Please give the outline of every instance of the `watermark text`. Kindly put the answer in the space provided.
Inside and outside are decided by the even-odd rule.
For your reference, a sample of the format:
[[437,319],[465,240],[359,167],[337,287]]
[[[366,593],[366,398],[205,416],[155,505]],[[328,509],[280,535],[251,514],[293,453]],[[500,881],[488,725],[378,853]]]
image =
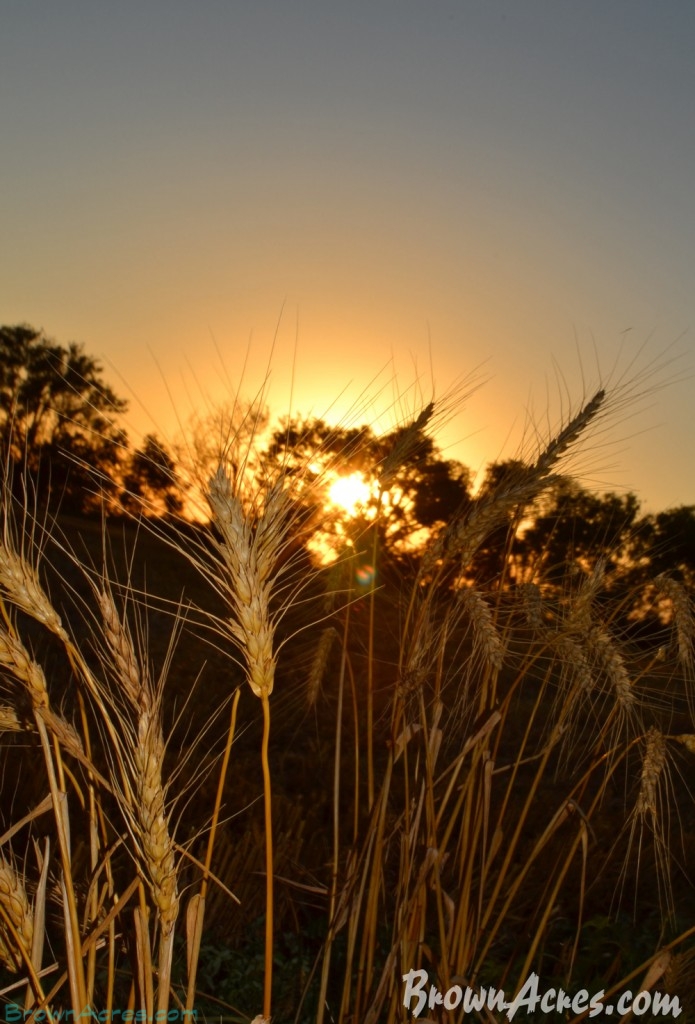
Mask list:
[[560,988],[549,988],[541,993],[538,975],[532,972],[514,999],[508,1001],[504,991],[489,987],[471,988],[455,984],[443,992],[429,984],[428,973],[423,969],[409,971],[402,979],[405,984],[403,1004],[416,1019],[425,1011],[442,1007],[446,1010],[455,1010],[462,1007],[465,1013],[479,1012],[485,1009],[499,1013],[504,1012],[510,1022],[518,1014],[525,1013],[564,1014],[570,1011],[574,1014],[588,1013],[589,1019],[602,1013],[623,1015],[631,1011],[636,1018],[648,1013],[653,1017],[678,1017],[682,1011],[678,997],[644,990],[635,994],[628,989],[611,1002],[606,1002],[604,989],[592,995],[585,988],[571,995]]

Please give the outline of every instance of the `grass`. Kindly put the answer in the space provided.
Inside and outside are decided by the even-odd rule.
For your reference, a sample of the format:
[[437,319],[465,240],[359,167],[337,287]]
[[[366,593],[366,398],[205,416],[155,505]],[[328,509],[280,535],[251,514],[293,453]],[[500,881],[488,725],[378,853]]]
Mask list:
[[[685,781],[694,755],[692,605],[684,586],[666,576],[643,588],[671,608],[671,620],[650,650],[630,640],[625,610],[601,561],[559,581],[472,578],[470,568],[485,542],[521,521],[581,442],[626,395],[602,387],[482,499],[453,516],[415,558],[394,567],[379,546],[378,521],[330,568],[311,567],[302,547],[314,524],[302,478],[281,469],[259,483],[246,459],[236,473],[224,457],[207,486],[209,527],[162,527],[159,536],[106,522],[101,529],[50,519],[4,488],[0,553],[0,723],[4,731],[3,833],[0,837],[0,959],[5,966],[2,999],[52,1021],[63,1009],[175,1019],[191,1011],[235,1021],[390,1023],[405,1020],[403,975],[423,968],[435,987],[494,985],[512,996],[535,970],[546,987],[595,991],[645,985],[692,999],[693,897],[688,876],[695,835],[691,798]],[[403,424],[380,467],[380,495],[387,494],[438,412],[432,402]],[[463,1009],[429,1008],[432,1021],[462,1021]]]

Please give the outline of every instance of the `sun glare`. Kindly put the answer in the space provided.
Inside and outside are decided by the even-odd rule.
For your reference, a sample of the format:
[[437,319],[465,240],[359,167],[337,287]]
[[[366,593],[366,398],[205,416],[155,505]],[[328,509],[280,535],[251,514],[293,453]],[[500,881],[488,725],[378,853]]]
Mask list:
[[338,477],[328,490],[329,501],[351,515],[355,514],[360,506],[367,504],[371,496],[370,487],[361,472],[355,472],[348,475]]

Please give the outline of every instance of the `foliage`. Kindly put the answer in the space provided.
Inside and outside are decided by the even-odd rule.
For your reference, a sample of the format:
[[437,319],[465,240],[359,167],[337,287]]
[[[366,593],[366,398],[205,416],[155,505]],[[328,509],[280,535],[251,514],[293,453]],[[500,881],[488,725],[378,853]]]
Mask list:
[[144,511],[150,515],[156,515],[182,513],[184,504],[181,485],[177,475],[175,462],[163,443],[155,435],[147,434],[143,440],[142,447],[136,449],[131,455],[123,480],[123,490],[121,501],[126,509],[132,511]]
[[635,531],[640,507],[638,499],[631,493],[621,496],[614,494],[596,495],[579,486],[574,480],[566,478],[557,482],[544,498],[542,505],[529,527],[523,532],[523,543],[516,548],[526,566],[549,580],[556,578],[561,582],[570,566],[584,571],[599,559],[635,562],[640,553],[640,533]]
[[85,353],[81,345],[71,342],[66,348],[49,339],[44,333],[26,325],[0,327],[0,432],[4,460],[11,457],[34,480],[34,488],[42,498],[50,492],[59,497],[65,508],[90,508],[96,501],[94,492],[100,490],[113,497],[117,490],[118,467],[126,437],[117,424],[117,417],[125,411],[126,405],[103,380],[101,364]]
[[[274,430],[260,461],[266,474],[281,470],[300,483],[304,500],[320,514],[322,536],[336,550],[348,543],[365,549],[372,546],[374,531],[383,555],[402,554],[423,543],[424,532],[443,524],[469,502],[470,472],[458,462],[443,460],[434,442],[415,421],[407,427],[400,427],[378,438],[367,424],[357,428],[335,427],[315,418],[287,420]],[[338,507],[331,507],[327,492],[337,478],[360,474],[372,496],[350,516]],[[397,464],[397,482],[391,478]]]
[[674,571],[691,584],[695,581],[695,506],[682,506],[663,511],[647,519],[649,547],[647,553],[654,574]]

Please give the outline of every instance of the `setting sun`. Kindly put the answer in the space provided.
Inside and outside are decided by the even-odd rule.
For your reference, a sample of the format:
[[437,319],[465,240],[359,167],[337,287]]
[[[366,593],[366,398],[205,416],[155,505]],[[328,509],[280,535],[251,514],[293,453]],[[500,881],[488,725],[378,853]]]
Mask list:
[[338,506],[349,514],[355,514],[359,507],[367,504],[371,496],[371,489],[361,472],[354,472],[345,476],[339,476],[328,490],[328,496],[331,503]]

